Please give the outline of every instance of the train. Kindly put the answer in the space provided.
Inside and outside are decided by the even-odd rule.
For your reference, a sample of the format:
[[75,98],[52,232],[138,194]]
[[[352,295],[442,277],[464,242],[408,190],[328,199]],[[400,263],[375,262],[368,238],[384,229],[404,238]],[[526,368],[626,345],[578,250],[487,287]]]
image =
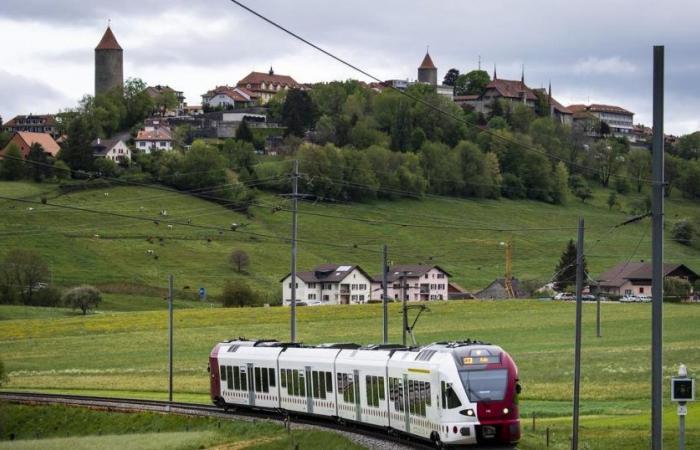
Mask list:
[[418,347],[408,347],[392,344],[360,345],[348,343],[334,343],[311,346],[267,340],[238,339],[217,343],[209,354],[210,393],[212,402],[223,409],[248,408],[264,410],[291,416],[302,415],[321,417],[354,426],[362,425],[402,434],[443,447],[477,444],[515,444],[521,439],[518,399],[521,389],[517,367],[512,357],[499,346],[476,340],[440,342]]

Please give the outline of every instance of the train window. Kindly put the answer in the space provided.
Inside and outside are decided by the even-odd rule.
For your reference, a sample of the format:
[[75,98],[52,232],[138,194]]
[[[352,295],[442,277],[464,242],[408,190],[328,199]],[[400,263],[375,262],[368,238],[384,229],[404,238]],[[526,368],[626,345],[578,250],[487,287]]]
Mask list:
[[313,371],[312,374],[312,381],[313,385],[312,386],[313,390],[312,394],[314,398],[318,398],[320,397],[319,388],[319,376],[318,371]]
[[227,380],[226,373],[226,366],[220,366],[220,377],[221,381],[225,381]]
[[426,387],[427,382],[418,382],[419,388],[419,405],[418,403],[419,409],[418,414],[422,416],[426,416],[426,396],[427,392]]
[[425,401],[427,406],[431,406],[431,386],[429,382],[426,382],[425,385]]
[[287,387],[287,370],[285,369],[280,369],[280,381],[282,389]]
[[274,387],[276,386],[275,373],[275,369],[273,368],[269,368],[269,385],[270,387]]
[[258,392],[262,392],[262,390],[261,369],[259,367],[255,367],[254,370],[255,391]]
[[461,406],[461,403],[458,397],[454,391],[451,384],[444,382],[441,382],[442,392],[442,398],[443,402],[442,405],[443,409],[450,409],[455,408]]
[[245,368],[241,367],[240,372],[240,382],[241,390],[249,390],[248,385],[246,370]]
[[263,368],[261,369],[262,381],[262,392],[268,393],[269,391],[269,384],[268,373],[269,373],[267,368]]
[[332,378],[332,372],[325,372],[326,383],[326,390],[328,393],[332,393],[333,391]]
[[344,381],[344,385],[345,385],[343,397],[345,402],[351,403],[355,403],[355,390],[353,377],[346,374],[343,375]]
[[321,400],[326,398],[326,377],[325,375],[329,372],[319,372],[319,390]]
[[235,366],[237,367],[233,367],[233,371],[231,374],[231,367],[227,368],[229,369],[229,380],[233,379],[233,388],[237,390],[241,389],[240,385],[239,374],[239,367]]
[[365,382],[366,388],[366,404],[369,406],[374,406],[373,397],[373,388],[372,377],[368,375],[367,374]]
[[394,404],[394,408],[396,411],[403,412],[404,410],[404,400],[403,383],[401,379],[392,377],[389,380],[389,400]]
[[414,384],[413,380],[408,380],[408,392],[409,406],[409,410],[410,414],[415,414],[415,395]]
[[286,369],[287,387],[287,392],[289,396],[295,395],[294,392],[293,386],[294,382],[291,369]]
[[337,391],[340,396],[344,393],[344,386],[345,386],[344,382],[344,378],[345,374],[337,373]]
[[299,395],[303,397],[306,396],[306,392],[305,377],[304,372],[299,372]]
[[298,396],[300,391],[299,380],[299,371],[297,370],[293,370],[292,373],[292,379],[294,383],[293,390],[293,395]]
[[226,368],[227,378],[227,385],[228,389],[232,389],[233,388],[232,381],[232,368],[231,366],[227,366]]
[[385,400],[385,396],[384,377],[379,377],[378,379],[379,399],[381,400]]

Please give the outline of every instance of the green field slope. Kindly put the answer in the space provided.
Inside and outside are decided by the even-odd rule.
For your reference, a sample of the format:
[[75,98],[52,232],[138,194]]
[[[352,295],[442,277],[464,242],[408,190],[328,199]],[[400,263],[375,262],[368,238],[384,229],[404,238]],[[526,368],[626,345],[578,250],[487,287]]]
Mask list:
[[[246,278],[259,290],[273,293],[279,290],[279,279],[289,271],[291,214],[273,206],[286,206],[283,200],[263,194],[247,216],[187,195],[141,187],[118,187],[60,195],[55,185],[20,182],[1,182],[2,195],[38,201],[43,195],[50,204],[67,205],[142,217],[144,221],[57,208],[50,205],[33,205],[0,200],[0,255],[14,247],[32,248],[48,259],[54,283],[67,286],[90,282],[110,292],[145,293],[145,285],[165,289],[167,274],[175,274],[176,289],[194,292],[199,286],[217,294],[227,279]],[[422,200],[381,201],[351,205],[302,202],[299,217],[299,270],[306,270],[322,262],[359,263],[372,275],[380,270],[382,244],[389,244],[390,260],[396,263],[438,263],[453,275],[453,280],[472,291],[483,287],[504,272],[504,252],[500,242],[513,239],[513,274],[520,279],[550,279],[567,239],[574,238],[578,215],[585,218],[589,270],[594,275],[622,260],[648,258],[650,252],[649,223],[645,221],[611,230],[612,226],[626,219],[634,197],[621,197],[621,207],[610,210],[605,203],[608,191],[598,190],[593,200],[584,204],[573,198],[564,207],[529,201],[429,198]],[[666,239],[666,261],[682,262],[696,269],[700,264],[697,251]],[[668,222],[697,215],[697,204],[675,197],[666,204]],[[234,274],[227,258],[234,248],[248,251],[252,263],[247,274]],[[200,228],[177,225],[168,228],[167,221],[188,222]],[[497,231],[521,229],[564,228],[557,230]],[[237,232],[230,231],[232,223],[240,224]],[[159,215],[165,209],[167,217]]]

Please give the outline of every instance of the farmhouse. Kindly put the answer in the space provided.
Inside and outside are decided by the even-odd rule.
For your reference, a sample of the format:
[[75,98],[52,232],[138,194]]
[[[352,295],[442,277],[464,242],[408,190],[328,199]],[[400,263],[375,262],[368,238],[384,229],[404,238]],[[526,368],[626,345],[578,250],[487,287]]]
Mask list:
[[[322,264],[310,271],[302,272],[297,272],[296,287],[296,301],[311,302],[326,304],[337,304],[364,303],[370,299],[370,292],[371,278],[360,266],[356,265]],[[291,302],[291,272],[281,280],[283,291],[283,304],[288,306]]]
[[[402,285],[406,300],[413,301],[448,300],[448,286],[450,274],[437,265],[404,264],[390,267],[387,276],[388,285],[387,294],[389,298],[401,299]],[[382,299],[382,274],[372,277],[372,299]]]
[[156,150],[167,151],[172,150],[172,137],[169,128],[161,127],[156,128],[140,130],[134,141],[137,149],[147,154],[148,154]]
[[5,148],[0,153],[0,154],[4,154],[10,145],[15,144],[20,150],[22,157],[26,159],[33,144],[40,144],[45,152],[54,157],[58,154],[60,147],[49,133],[45,133],[25,132],[21,131],[19,132],[15,132]]
[[126,142],[130,139],[130,135],[127,131],[126,133],[119,134],[109,139],[104,139],[98,138],[92,142],[93,154],[95,157],[108,159],[117,162],[121,160],[131,160],[131,151]]
[[[604,272],[596,279],[598,284],[597,288],[599,293],[621,296],[650,296],[652,287],[652,267],[651,263],[645,262],[623,262]],[[697,274],[686,266],[682,264],[674,264],[668,263],[663,265],[663,273],[664,277],[676,277],[686,279],[693,285],[698,278]]]

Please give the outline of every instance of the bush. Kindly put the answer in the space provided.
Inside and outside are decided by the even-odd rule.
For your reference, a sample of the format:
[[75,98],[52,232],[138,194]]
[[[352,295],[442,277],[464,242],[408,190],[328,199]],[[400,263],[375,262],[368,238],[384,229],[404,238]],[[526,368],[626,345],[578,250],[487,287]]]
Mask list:
[[101,293],[97,288],[87,285],[82,286],[76,287],[71,289],[64,294],[63,299],[64,305],[71,307],[74,309],[80,309],[85,316],[88,311],[96,308],[101,301]]
[[57,160],[54,164],[53,168],[53,172],[55,176],[58,180],[64,180],[70,178],[71,174],[71,171],[69,167],[65,162],[61,160]]
[[691,292],[691,284],[687,279],[676,277],[666,277],[664,280],[664,301],[673,302],[679,302],[688,298]]
[[616,192],[624,195],[629,193],[630,189],[630,185],[626,179],[618,177],[619,178],[615,178],[614,183],[614,188]]
[[695,234],[695,229],[692,223],[686,219],[684,219],[679,221],[674,224],[671,233],[673,239],[681,244],[688,246],[691,244],[691,241]]
[[45,287],[36,291],[32,298],[31,304],[32,306],[53,307],[58,307],[61,303],[61,291],[53,287],[49,286],[50,287]]
[[223,307],[236,307],[251,306],[259,304],[259,296],[245,281],[227,281],[224,287],[221,299]]

